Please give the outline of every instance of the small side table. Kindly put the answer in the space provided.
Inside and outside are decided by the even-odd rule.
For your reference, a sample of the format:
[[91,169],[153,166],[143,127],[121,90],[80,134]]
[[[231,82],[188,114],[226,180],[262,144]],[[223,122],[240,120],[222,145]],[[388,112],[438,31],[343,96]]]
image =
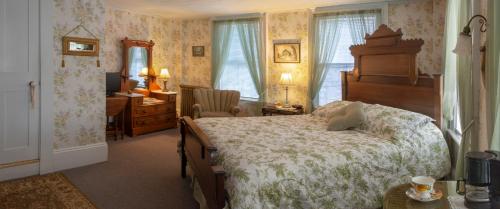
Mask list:
[[410,188],[410,184],[405,184],[394,187],[388,190],[384,196],[383,209],[449,209],[451,208],[448,200],[448,196],[453,196],[458,195],[456,192],[456,181],[437,181],[434,186],[436,188],[443,192],[443,197],[438,200],[430,202],[422,202],[416,201],[406,196],[405,192]]
[[299,115],[304,114],[304,113],[303,109],[287,108],[282,108],[274,106],[265,106],[262,108],[262,112],[263,116],[272,116],[273,114],[278,115]]

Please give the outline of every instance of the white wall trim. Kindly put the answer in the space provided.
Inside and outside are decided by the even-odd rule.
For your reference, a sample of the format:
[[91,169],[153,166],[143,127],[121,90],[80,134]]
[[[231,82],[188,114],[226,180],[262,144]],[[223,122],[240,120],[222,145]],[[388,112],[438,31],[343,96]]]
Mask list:
[[53,155],[53,171],[57,171],[69,169],[98,163],[107,161],[108,157],[108,143],[104,142],[82,146],[66,148],[54,150]]
[[388,24],[388,2],[377,2],[373,3],[353,4],[344,5],[340,5],[323,7],[319,7],[314,10],[313,14],[319,14],[336,12],[355,11],[360,10],[381,9],[382,13],[381,15],[382,17],[381,23],[384,24]]
[[39,173],[39,163],[37,162],[38,163],[27,164],[8,168],[0,169],[0,182],[2,181],[26,177],[36,175]]
[[41,66],[40,70],[41,74],[40,79],[40,99],[41,103],[40,128],[40,164],[39,173],[44,174],[52,172],[53,164],[52,165],[53,142],[53,99],[53,72],[54,64],[52,63],[53,37],[53,19],[52,17],[54,9],[53,0],[40,0],[40,46]]

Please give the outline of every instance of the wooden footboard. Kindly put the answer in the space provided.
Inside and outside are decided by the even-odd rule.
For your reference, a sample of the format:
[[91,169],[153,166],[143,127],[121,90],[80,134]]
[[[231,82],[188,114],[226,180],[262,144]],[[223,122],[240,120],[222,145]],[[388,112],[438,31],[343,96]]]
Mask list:
[[216,164],[215,159],[217,152],[217,148],[209,141],[208,137],[196,124],[190,117],[186,116],[181,119],[181,174],[184,179],[186,176],[186,171],[187,163],[189,163],[191,169],[199,184],[209,209],[221,209],[225,207],[225,201],[226,197],[225,193],[224,184],[225,173],[223,167]]

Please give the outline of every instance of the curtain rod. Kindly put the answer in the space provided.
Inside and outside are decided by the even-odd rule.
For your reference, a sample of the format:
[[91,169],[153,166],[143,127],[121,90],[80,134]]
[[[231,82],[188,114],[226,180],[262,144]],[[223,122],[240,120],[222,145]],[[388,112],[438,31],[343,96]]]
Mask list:
[[236,15],[224,16],[220,16],[212,18],[212,21],[227,21],[234,20],[249,19],[262,18],[264,15],[264,13],[251,13],[247,14]]

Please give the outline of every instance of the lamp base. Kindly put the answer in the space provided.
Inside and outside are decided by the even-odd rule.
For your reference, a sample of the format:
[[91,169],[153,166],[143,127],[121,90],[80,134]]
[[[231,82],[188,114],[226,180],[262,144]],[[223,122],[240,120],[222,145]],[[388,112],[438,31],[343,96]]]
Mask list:
[[162,91],[163,92],[168,92],[167,86],[167,82],[165,79],[163,82],[164,87]]

